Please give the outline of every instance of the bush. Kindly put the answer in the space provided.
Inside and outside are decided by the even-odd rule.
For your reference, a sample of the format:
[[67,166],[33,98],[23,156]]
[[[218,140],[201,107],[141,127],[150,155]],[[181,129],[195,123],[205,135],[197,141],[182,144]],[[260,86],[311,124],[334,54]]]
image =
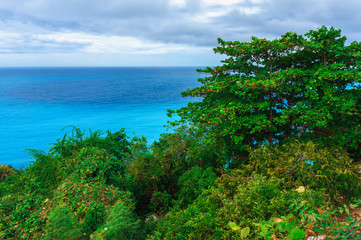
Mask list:
[[360,195],[361,186],[358,180],[359,176],[358,172],[359,168],[358,164],[354,164],[346,152],[338,148],[323,148],[311,142],[304,143],[294,142],[277,147],[272,147],[268,146],[255,150],[250,153],[250,163],[247,167],[250,173],[254,172],[259,174],[278,177],[284,179],[284,186],[287,188],[294,188],[301,185],[314,189],[325,189],[332,200],[335,202],[346,200],[350,201]]
[[199,166],[195,166],[190,169],[184,173],[182,175],[179,179],[178,184],[180,189],[177,194],[178,198],[177,205],[183,207],[191,203],[201,194],[203,190],[207,189],[215,184],[215,181],[217,178],[216,174],[213,172],[212,168],[208,167],[207,169],[203,169]]
[[45,223],[45,219],[41,213],[45,205],[44,198],[40,195],[35,192],[29,192],[25,194],[15,195],[11,194],[3,197],[0,200],[0,231],[4,239],[12,239],[23,238],[27,239],[39,237],[42,231],[43,225]]
[[134,204],[130,197],[118,200],[111,209],[105,221],[105,224],[100,227],[93,235],[92,233],[91,239],[99,240],[104,239],[108,240],[119,239],[144,239],[142,231],[140,227],[140,222],[134,213]]
[[30,189],[39,193],[45,196],[50,197],[53,191],[57,188],[60,183],[65,177],[65,175],[62,169],[64,165],[64,159],[62,159],[58,156],[54,156],[54,155],[50,153],[46,153],[42,151],[34,150],[27,150],[30,155],[35,159],[30,166],[26,168],[25,175],[29,180],[26,184],[26,188]]
[[70,157],[75,152],[77,152],[84,147],[91,146],[106,149],[109,153],[113,155],[120,161],[123,157],[129,150],[128,148],[130,144],[125,133],[124,128],[114,133],[107,131],[107,135],[104,137],[102,137],[102,132],[100,131],[91,132],[87,137],[84,132],[79,129],[80,128],[73,127],[71,135],[65,134],[63,139],[58,139],[50,151],[50,153],[64,157]]
[[87,146],[74,153],[69,159],[66,166],[63,167],[63,172],[67,175],[71,174],[77,181],[90,182],[113,183],[117,176],[118,175],[124,175],[125,167],[123,163],[107,152],[107,150],[98,148],[97,147]]
[[89,239],[90,234],[91,234],[103,224],[109,212],[109,209],[115,204],[117,200],[126,198],[127,200],[129,194],[121,191],[112,186],[108,186],[98,182],[79,182],[75,181],[73,176],[69,176],[56,190],[52,199],[45,208],[50,210],[55,206],[60,205],[65,206],[76,216],[78,227],[82,233],[84,239]]
[[30,180],[26,183],[26,187],[39,193],[48,196],[54,191],[63,180],[74,172],[76,172],[78,178],[83,178],[85,182],[94,180],[106,182],[108,184],[118,185],[120,188],[123,183],[122,179],[125,169],[123,158],[128,151],[129,143],[123,129],[114,133],[108,131],[106,136],[102,137],[100,131],[91,132],[88,136],[78,128],[74,128],[71,136],[65,134],[63,139],[57,141],[48,153],[37,150],[28,149],[29,154],[33,156],[34,160],[30,166],[26,170],[26,177]]
[[[232,230],[228,225],[229,222],[235,222],[242,228],[247,227],[251,227],[251,239],[256,237],[257,231],[253,224],[261,221],[270,219],[274,217],[286,216],[294,211],[291,207],[295,201],[300,202],[304,202],[309,208],[314,210],[318,207],[325,204],[323,192],[316,192],[312,190],[308,190],[306,194],[291,190],[284,190],[282,179],[274,178],[268,178],[258,175],[256,175],[247,181],[244,177],[242,183],[238,185],[237,189],[233,196],[229,195],[225,190],[228,186],[223,186],[221,181],[217,185],[205,191],[192,203],[185,209],[173,209],[166,217],[159,221],[155,231],[150,235],[150,239],[240,239],[237,233]],[[236,182],[240,179],[235,178]]]
[[67,206],[63,204],[64,205],[58,205],[53,208],[49,213],[47,219],[47,223],[45,229],[45,238],[43,238],[47,240],[56,239],[78,239],[82,234],[77,223],[77,219],[76,217]]
[[4,181],[6,178],[7,177],[15,172],[15,169],[11,166],[3,164],[0,164],[0,182]]

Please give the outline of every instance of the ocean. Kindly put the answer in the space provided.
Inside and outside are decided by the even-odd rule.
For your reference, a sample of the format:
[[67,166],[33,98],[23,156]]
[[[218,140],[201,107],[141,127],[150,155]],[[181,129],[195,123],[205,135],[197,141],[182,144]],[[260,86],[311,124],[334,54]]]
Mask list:
[[48,151],[56,140],[63,137],[65,133],[70,133],[72,129],[66,126],[74,126],[86,131],[86,132],[100,130],[104,133],[108,130],[114,132],[124,127],[130,139],[135,136],[145,136],[150,143],[158,139],[161,133],[167,132],[164,126],[170,120],[167,116],[167,109],[176,109],[186,105],[191,101],[198,101],[193,98],[182,98],[180,92],[200,85],[197,79],[203,77],[200,73],[195,72],[198,67],[93,67],[86,67],[48,68],[0,68],[0,164],[7,164],[17,168],[27,167],[33,160],[25,151],[25,149],[35,149]]

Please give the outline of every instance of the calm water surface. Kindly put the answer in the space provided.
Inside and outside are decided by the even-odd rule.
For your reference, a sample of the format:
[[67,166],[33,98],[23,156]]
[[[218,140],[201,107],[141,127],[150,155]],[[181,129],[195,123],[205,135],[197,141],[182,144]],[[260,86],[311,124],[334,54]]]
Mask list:
[[181,98],[180,92],[199,85],[197,81],[202,75],[196,72],[197,67],[182,67],[148,68],[137,68],[0,68],[0,164],[9,164],[18,168],[26,167],[32,159],[24,150],[28,148],[47,151],[57,139],[70,132],[70,128],[60,131],[65,127],[71,125],[87,130],[116,131],[124,127],[129,137],[138,136],[145,136],[151,142],[158,139],[160,134],[166,131],[164,126],[168,120],[166,113],[166,109],[176,109],[195,99]]

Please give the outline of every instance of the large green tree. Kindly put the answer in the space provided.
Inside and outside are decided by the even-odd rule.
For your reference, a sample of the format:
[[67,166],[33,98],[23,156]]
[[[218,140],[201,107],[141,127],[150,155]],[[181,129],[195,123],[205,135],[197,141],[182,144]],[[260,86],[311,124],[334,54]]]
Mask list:
[[295,138],[300,139],[310,139],[328,144],[355,148],[360,141],[361,127],[360,109],[361,53],[361,45],[358,41],[346,45],[346,37],[342,36],[340,30],[323,26],[316,30],[312,30],[304,35],[300,35],[290,32],[278,39],[270,40],[253,37],[250,42],[227,41],[218,38],[220,46],[214,49],[215,53],[225,54],[227,57],[221,66],[207,68],[199,71],[210,75],[200,79],[201,86],[183,92],[182,96],[202,97],[202,101],[190,103],[185,107],[179,109],[175,112],[185,121],[191,121],[207,134],[210,141],[221,143],[226,146],[233,157],[242,153],[246,146],[258,147],[264,144],[273,145],[277,143],[283,143]]

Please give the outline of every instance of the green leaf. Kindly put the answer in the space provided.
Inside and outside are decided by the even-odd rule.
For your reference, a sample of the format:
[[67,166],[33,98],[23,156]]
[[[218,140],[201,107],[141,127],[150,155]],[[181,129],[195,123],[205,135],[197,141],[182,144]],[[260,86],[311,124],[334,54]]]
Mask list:
[[240,227],[234,222],[229,222],[229,225],[232,230],[236,231],[240,230]]
[[359,205],[355,204],[350,204],[350,208],[354,209],[355,208]]
[[304,230],[297,228],[293,228],[290,232],[288,236],[287,235],[286,239],[293,240],[303,240],[306,235],[306,232]]
[[246,238],[249,234],[250,232],[250,228],[248,227],[246,227],[242,229],[241,232],[241,236],[242,238]]

